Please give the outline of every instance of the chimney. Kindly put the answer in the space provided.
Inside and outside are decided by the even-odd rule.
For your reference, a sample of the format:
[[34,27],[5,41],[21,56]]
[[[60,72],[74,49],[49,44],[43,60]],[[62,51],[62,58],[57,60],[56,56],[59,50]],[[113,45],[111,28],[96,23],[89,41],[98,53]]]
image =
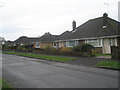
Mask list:
[[51,35],[50,32],[46,32],[45,35]]
[[72,25],[73,30],[77,29],[76,28],[76,24],[75,20],[73,20]]
[[108,20],[108,15],[109,14],[105,13],[103,15],[103,26],[106,26],[107,28],[107,22],[108,24],[107,18]]

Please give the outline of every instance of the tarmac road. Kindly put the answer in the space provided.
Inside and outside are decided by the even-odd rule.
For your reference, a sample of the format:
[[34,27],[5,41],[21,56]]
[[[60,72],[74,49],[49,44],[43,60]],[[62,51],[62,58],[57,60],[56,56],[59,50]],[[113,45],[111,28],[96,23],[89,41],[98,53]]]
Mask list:
[[19,56],[11,55],[7,55],[3,54],[2,57],[2,77],[9,82],[16,88],[118,88],[118,71],[96,68],[81,66],[68,64],[56,62],[53,62],[44,60],[28,58]]

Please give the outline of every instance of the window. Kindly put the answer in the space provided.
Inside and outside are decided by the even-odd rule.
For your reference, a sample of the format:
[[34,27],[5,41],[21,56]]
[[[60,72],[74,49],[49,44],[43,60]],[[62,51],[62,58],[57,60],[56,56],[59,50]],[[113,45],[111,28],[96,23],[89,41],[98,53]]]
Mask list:
[[99,47],[102,46],[102,40],[100,39],[90,39],[92,40],[87,40],[86,43],[91,45],[95,47]]
[[77,41],[75,41],[75,46],[79,45],[79,42]]
[[109,40],[110,46],[115,46],[116,45],[115,40],[115,38],[110,38]]
[[98,40],[99,45],[97,46],[102,46],[102,39],[98,39]]
[[37,42],[36,44],[36,48],[40,48],[40,43]]
[[67,41],[66,44],[67,47],[72,47],[76,46],[76,41]]
[[69,42],[67,40],[66,45],[66,47],[69,47]]

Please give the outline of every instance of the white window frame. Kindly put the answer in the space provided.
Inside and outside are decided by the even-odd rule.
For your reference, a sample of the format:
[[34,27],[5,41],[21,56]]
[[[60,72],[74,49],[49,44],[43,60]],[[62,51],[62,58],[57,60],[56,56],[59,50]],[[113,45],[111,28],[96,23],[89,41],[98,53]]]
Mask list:
[[41,43],[37,42],[36,41],[35,48],[40,48],[40,44]]
[[75,42],[75,46],[79,45],[79,43],[77,39]]
[[[109,40],[110,42],[110,46],[117,46],[117,38],[110,38]],[[114,43],[113,44],[113,39],[114,39]]]
[[66,47],[74,47],[74,46],[70,46],[70,42],[72,41],[75,42],[75,46],[78,46],[77,45],[77,41],[71,40],[70,41],[66,41]]
[[69,47],[69,43],[70,42],[66,41],[66,47]]
[[[95,47],[102,47],[102,39],[88,39],[90,40],[86,40],[85,43],[89,44]],[[96,46],[89,43],[90,42],[95,42],[99,44]]]
[[[56,48],[57,46],[57,42],[53,42],[53,47]],[[56,43],[56,47],[55,45]]]

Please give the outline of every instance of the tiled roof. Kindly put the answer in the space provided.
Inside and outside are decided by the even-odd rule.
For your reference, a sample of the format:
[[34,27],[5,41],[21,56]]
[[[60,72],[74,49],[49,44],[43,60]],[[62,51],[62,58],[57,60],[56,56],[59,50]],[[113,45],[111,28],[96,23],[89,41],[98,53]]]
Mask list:
[[40,38],[29,38],[25,36],[21,36],[23,37],[19,37],[16,41],[15,39],[14,43],[21,44],[21,43],[25,44],[29,44],[39,41]]
[[108,18],[108,22],[106,26],[108,27],[103,27],[103,17],[101,17],[99,18],[93,19],[88,21],[82,25],[76,28],[76,31],[73,31],[69,36],[67,39],[73,39],[88,38],[100,37],[111,36],[120,35],[120,22],[118,22],[108,17],[107,20]]
[[52,42],[58,39],[58,35],[52,35],[49,33],[44,34],[43,36],[35,38],[30,38],[25,36],[19,37],[16,41],[15,39],[14,43],[21,44],[21,43],[24,44],[31,44],[37,42]]
[[40,37],[40,42],[52,42],[56,40],[58,40],[59,36],[58,38],[58,35],[52,35],[49,33],[45,33],[44,35]]
[[68,38],[71,33],[70,31],[67,31],[63,32],[60,36],[59,34],[59,39],[57,40],[64,40]]

